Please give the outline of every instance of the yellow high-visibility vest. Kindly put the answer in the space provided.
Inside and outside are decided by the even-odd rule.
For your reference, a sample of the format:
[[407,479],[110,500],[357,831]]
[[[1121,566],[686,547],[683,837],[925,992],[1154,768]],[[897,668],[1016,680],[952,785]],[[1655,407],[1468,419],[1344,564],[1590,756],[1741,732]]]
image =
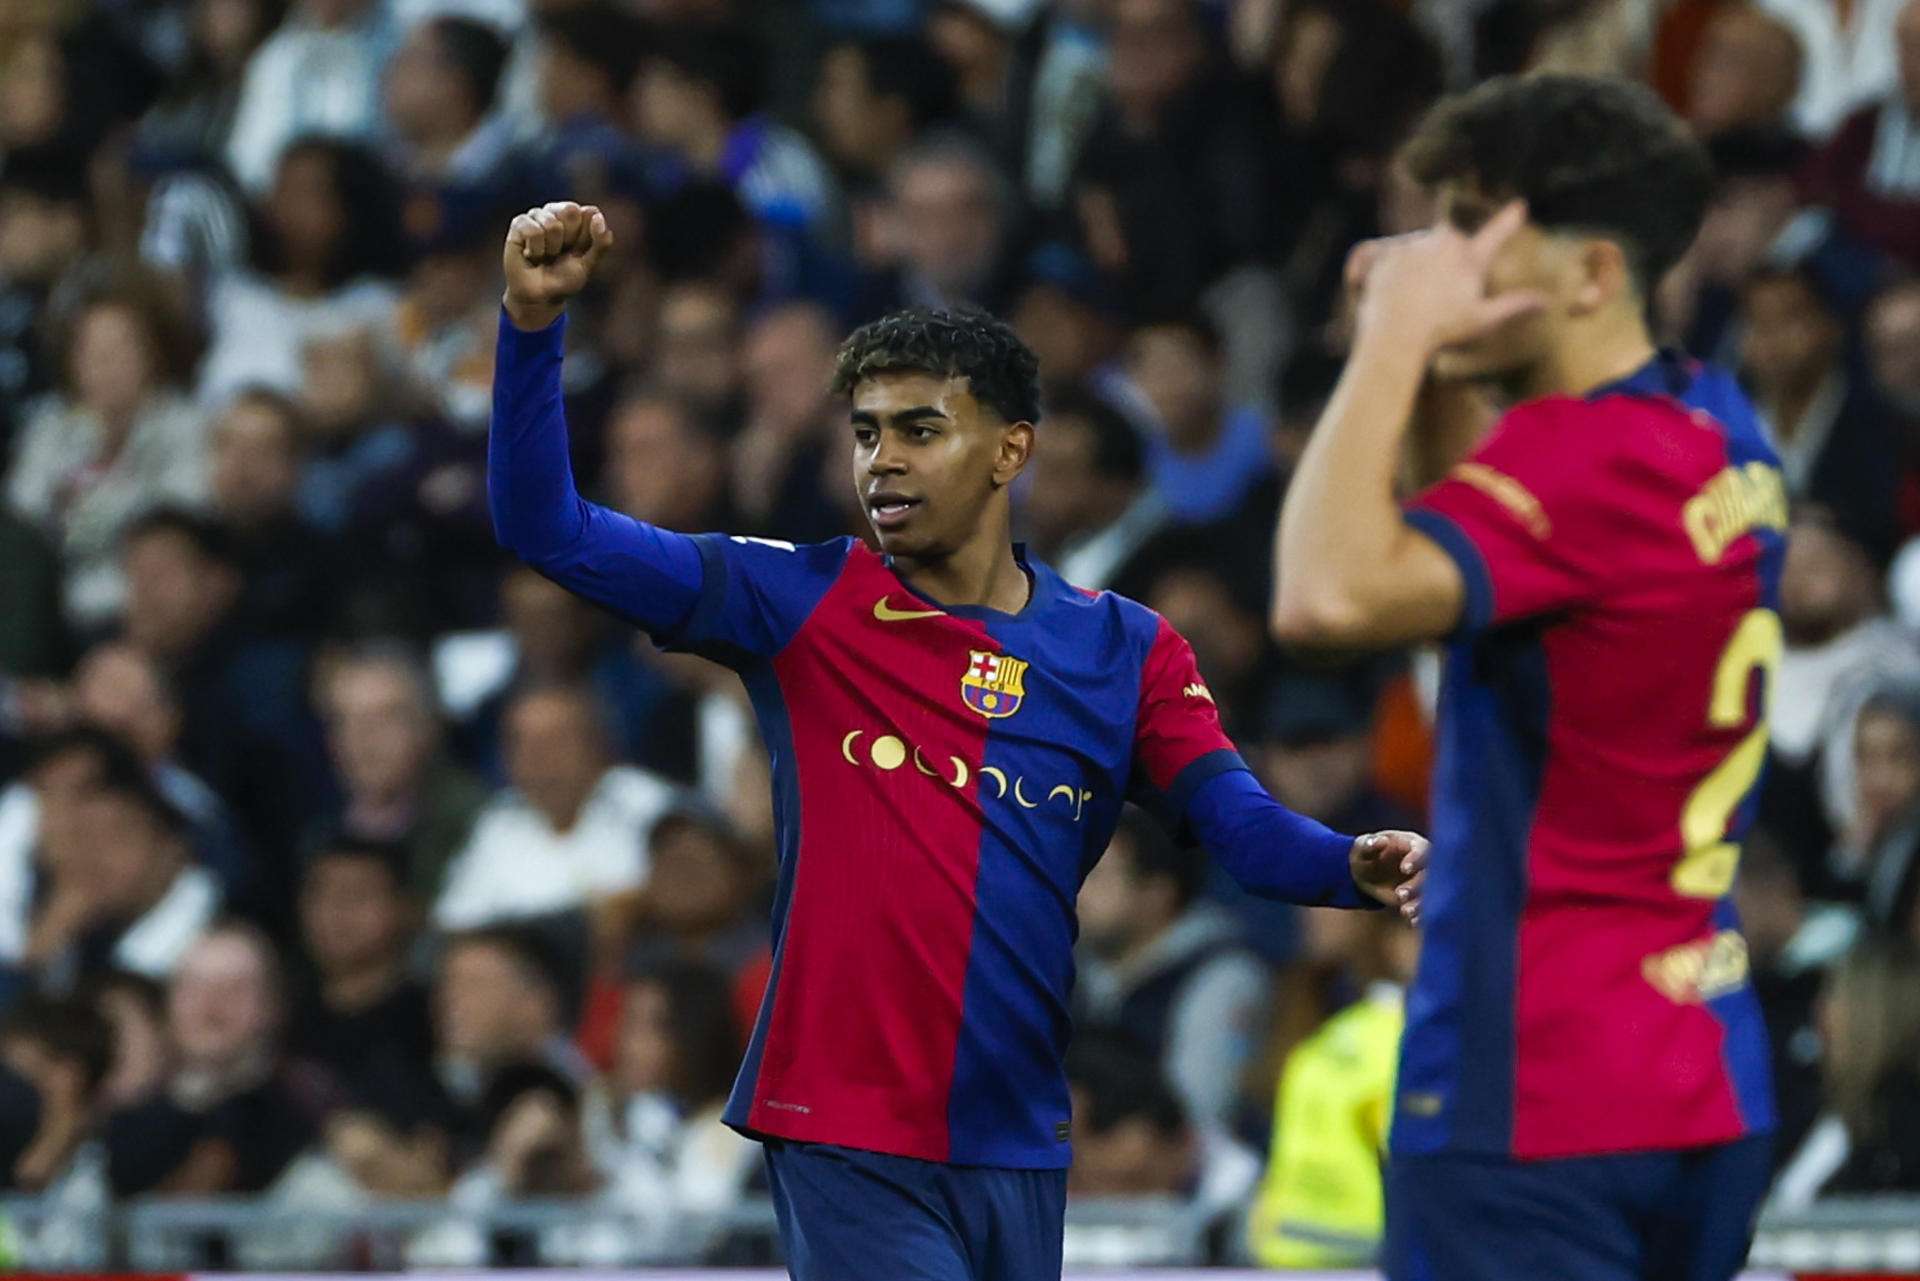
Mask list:
[[1336,1268],[1370,1264],[1378,1253],[1384,1222],[1382,1163],[1390,1122],[1398,1051],[1404,1020],[1404,995],[1396,985],[1376,984],[1363,999],[1333,1017],[1289,1054],[1277,1090],[1274,1137],[1268,1166],[1249,1224],[1251,1252],[1262,1265],[1275,1268]]

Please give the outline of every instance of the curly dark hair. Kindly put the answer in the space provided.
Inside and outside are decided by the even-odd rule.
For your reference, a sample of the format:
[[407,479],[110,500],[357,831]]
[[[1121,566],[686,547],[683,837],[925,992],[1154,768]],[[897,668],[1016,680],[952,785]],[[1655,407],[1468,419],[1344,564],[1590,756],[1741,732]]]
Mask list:
[[975,309],[948,310],[918,307],[895,312],[855,329],[839,349],[832,387],[834,395],[848,396],[859,382],[874,375],[892,372],[921,372],[944,377],[965,377],[974,398],[1009,423],[1039,421],[1040,395],[1037,358],[1007,323]]
[[1704,148],[1649,88],[1622,80],[1582,75],[1542,74],[1496,78],[1442,102],[1422,120],[1402,152],[1409,173],[1425,186],[1458,180],[1492,199],[1523,198],[1533,222],[1550,229],[1591,231],[1620,243],[1643,295],[1647,295],[1686,250],[1699,229],[1713,186],[1712,166]]

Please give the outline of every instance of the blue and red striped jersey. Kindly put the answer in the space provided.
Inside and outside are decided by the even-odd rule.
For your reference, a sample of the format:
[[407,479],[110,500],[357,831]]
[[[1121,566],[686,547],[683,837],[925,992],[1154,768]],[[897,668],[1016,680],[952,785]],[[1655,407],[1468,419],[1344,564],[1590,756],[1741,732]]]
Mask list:
[[1694,1147],[1773,1128],[1767,1042],[1729,892],[1742,838],[1752,822],[1765,752],[1768,687],[1783,648],[1776,593],[1784,555],[1786,502],[1777,458],[1742,393],[1727,375],[1664,355],[1630,378],[1583,398],[1549,398],[1515,407],[1468,460],[1412,504],[1407,519],[1454,557],[1466,584],[1465,619],[1452,643],[1442,695],[1423,959],[1410,997],[1392,1145],[1397,1152],[1472,1151],[1531,1158]]
[[1347,862],[1353,840],[1285,810],[1261,790],[1228,739],[1190,648],[1157,614],[1123,596],[1078,590],[1016,548],[1032,587],[1020,613],[944,605],[919,597],[885,558],[853,539],[801,546],[753,538],[672,533],[582,500],[571,479],[558,376],[565,323],[523,334],[501,321],[488,484],[499,537],[540,571],[645,628],[660,642],[717,659],[741,673],[770,755],[778,851],[772,975],[725,1118],[747,1132],[961,1164],[1038,1168],[1067,1166],[1069,1106],[1064,1070],[1079,884],[1109,842],[1125,800],[1137,800],[1205,843],[1226,870],[1255,893],[1300,902],[1363,906]]

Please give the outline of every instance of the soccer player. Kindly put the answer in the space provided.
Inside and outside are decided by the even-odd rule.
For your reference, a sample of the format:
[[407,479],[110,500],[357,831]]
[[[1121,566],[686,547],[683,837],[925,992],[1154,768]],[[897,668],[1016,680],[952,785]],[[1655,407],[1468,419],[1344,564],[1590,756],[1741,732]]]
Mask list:
[[[1437,108],[1410,139],[1404,160],[1439,203],[1431,229],[1356,250],[1349,274],[1361,292],[1350,360],[1293,479],[1279,525],[1274,626],[1282,640],[1354,649],[1447,638],[1423,957],[1409,999],[1388,1177],[1388,1274],[1396,1281],[1723,1279],[1742,1264],[1767,1176],[1772,1113],[1766,1039],[1728,893],[1765,756],[1768,688],[1782,650],[1776,599],[1787,511],[1778,459],[1729,375],[1656,349],[1646,324],[1650,292],[1696,234],[1710,181],[1704,154],[1650,92],[1622,81],[1543,76],[1490,82]],[[1510,406],[1468,455],[1403,511],[1394,498],[1395,469],[1411,434],[1416,413],[1474,382]],[[1437,415],[1442,435],[1461,443],[1460,416]]]
[[764,1141],[788,1264],[796,1278],[1040,1279],[1060,1276],[1069,1106],[1063,1071],[1078,885],[1113,833],[1124,799],[1138,797],[1190,832],[1251,890],[1295,902],[1417,910],[1425,842],[1404,832],[1343,837],[1272,802],[1233,750],[1187,644],[1151,611],[1114,594],[1077,591],[1010,541],[1010,486],[1029,461],[1038,413],[1036,360],[1005,325],[984,315],[911,310],[859,329],[840,352],[835,385],[850,398],[851,474],[881,551],[850,538],[814,545],[664,531],[582,501],[572,482],[561,404],[562,311],[612,241],[598,210],[559,202],[514,218],[507,239],[488,483],[501,541],[542,572],[644,628],[663,644],[716,657],[743,675],[771,758],[779,852],[772,977],[725,1120]]

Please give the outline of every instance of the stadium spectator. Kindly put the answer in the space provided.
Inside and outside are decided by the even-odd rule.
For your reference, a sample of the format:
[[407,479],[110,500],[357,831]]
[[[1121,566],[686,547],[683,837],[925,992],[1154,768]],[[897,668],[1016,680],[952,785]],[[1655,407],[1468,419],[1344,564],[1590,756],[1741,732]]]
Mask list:
[[1777,1209],[1802,1208],[1818,1195],[1920,1191],[1920,1004],[1906,998],[1920,981],[1920,952],[1910,940],[1868,939],[1842,962],[1827,988],[1820,1015],[1825,1109],[1780,1175],[1770,1200]]
[[1910,426],[1920,422],[1920,277],[1908,277],[1892,283],[1875,296],[1866,313],[1864,328],[1869,365],[1880,393]]
[[811,101],[811,117],[827,156],[858,195],[882,183],[900,156],[929,128],[952,118],[957,104],[954,70],[918,35],[844,39],[828,48],[820,62]]
[[728,435],[739,428],[742,381],[739,304],[716,280],[690,280],[671,285],[661,296],[654,374],[664,392],[683,401],[702,418],[702,427]]
[[644,394],[625,398],[611,413],[607,427],[607,456],[604,468],[609,506],[626,514],[680,532],[692,533],[732,527],[727,509],[727,456],[722,442],[703,426],[692,407],[668,395]]
[[509,48],[495,29],[473,18],[448,13],[419,23],[407,35],[384,68],[384,119],[398,141],[393,156],[395,171],[414,184],[482,184],[494,178],[508,158],[511,124],[492,113]]
[[795,302],[769,309],[753,320],[742,343],[741,364],[746,403],[745,424],[731,445],[729,502],[738,521],[754,531],[795,541],[821,540],[842,532],[837,508],[821,493],[821,475],[836,462],[842,409],[829,397],[829,385],[839,338],[833,316],[815,304]]
[[1821,1109],[1820,1040],[1816,1017],[1822,987],[1833,965],[1847,952],[1859,934],[1857,914],[1843,907],[1812,902],[1802,889],[1800,874],[1774,835],[1761,828],[1746,842],[1733,891],[1749,953],[1751,978],[1767,1024],[1778,1121],[1775,1163],[1782,1166],[1796,1151]]
[[1913,140],[1920,127],[1920,3],[1907,2],[1901,10],[1896,29],[1900,80],[1883,98],[1850,117],[1817,156],[1808,179],[1809,198],[1832,209],[1840,231],[1895,258],[1909,269],[1920,268],[1920,152]]
[[609,905],[617,922],[610,931],[628,944],[629,964],[671,958],[711,965],[733,979],[765,949],[766,937],[758,893],[770,879],[771,867],[762,867],[724,820],[699,809],[682,807],[661,818],[649,835],[649,869],[646,887]]
[[1117,295],[1086,255],[1068,244],[1056,241],[1041,245],[1029,254],[1023,268],[1027,283],[1016,298],[1007,319],[1039,358],[1043,390],[1052,418],[1052,401],[1080,397],[1090,390],[1110,395],[1119,376],[1117,358],[1124,336]]
[[614,1196],[633,1213],[654,1219],[722,1212],[742,1194],[754,1170],[755,1148],[721,1122],[720,1116],[738,1059],[741,1039],[732,1021],[728,978],[718,969],[693,961],[677,959],[638,969],[625,985],[611,1070],[587,1092],[583,1105],[585,1134],[594,1162],[612,1186]]
[[351,838],[394,844],[400,852],[401,889],[421,903],[430,903],[441,889],[447,867],[468,840],[486,800],[486,791],[474,777],[448,759],[441,746],[441,727],[433,686],[416,658],[397,644],[369,644],[345,655],[325,678],[321,694],[329,747],[343,796],[336,826]]
[[653,49],[634,87],[634,116],[640,138],[677,155],[699,178],[728,182],[745,207],[770,228],[802,232],[821,241],[842,240],[840,199],[832,176],[806,139],[761,111],[765,80],[761,45],[751,34],[727,27],[690,27],[668,33]]
[[484,1119],[477,1111],[495,1076],[515,1062],[544,1063],[577,1084],[590,1078],[590,1066],[564,1032],[564,979],[555,950],[530,926],[488,928],[451,936],[440,953],[433,992],[436,1076],[454,1110],[451,1114],[457,1156],[467,1156],[485,1141]]
[[401,466],[413,447],[409,429],[398,421],[399,389],[371,327],[356,326],[309,337],[299,352],[301,379],[294,402],[308,455],[299,476],[296,500],[302,517],[330,536],[346,534],[366,491],[385,473]]
[[1920,678],[1920,665],[1908,635],[1883,613],[1879,575],[1865,547],[1828,513],[1815,508],[1802,508],[1792,523],[1781,587],[1781,615],[1787,644],[1776,685],[1778,700],[1770,718],[1771,748],[1776,767],[1762,805],[1770,825],[1793,853],[1813,893],[1849,897],[1851,891],[1824,867],[1832,830],[1845,831],[1852,823],[1856,797],[1853,781],[1853,718],[1873,687],[1890,679]]
[[414,257],[395,317],[395,334],[411,393],[458,428],[472,429],[483,423],[490,411],[492,362],[491,329],[497,305],[495,271],[498,189],[489,186],[476,189],[412,193],[406,206]]
[[[1260,1159],[1220,1130],[1192,1122],[1151,1058],[1125,1043],[1097,1037],[1083,1037],[1069,1051],[1067,1073],[1073,1098],[1072,1138],[1075,1158],[1068,1177],[1069,1196],[1157,1196],[1178,1198],[1207,1229],[1209,1253],[1216,1256],[1229,1248],[1225,1240],[1260,1179]],[[1104,1251],[1097,1228],[1068,1229],[1066,1252],[1068,1266],[1100,1261]],[[1135,1252],[1123,1250],[1118,1257],[1139,1257]]]
[[1840,304],[1812,265],[1761,269],[1748,277],[1742,293],[1741,366],[1780,452],[1789,495],[1845,512],[1854,527],[1868,533],[1877,552],[1885,552],[1893,540],[1896,473],[1885,461],[1899,452],[1871,383],[1851,373],[1846,348],[1846,318]]
[[968,130],[988,143],[1004,171],[1017,172],[1024,167],[1027,147],[1025,134],[1031,86],[1022,44],[1042,4],[1037,0],[933,0],[924,26],[928,42],[950,69],[960,115]]
[[1049,406],[1046,433],[1037,438],[1032,487],[1024,511],[1033,545],[1071,584],[1091,590],[1103,590],[1123,579],[1134,560],[1168,522],[1167,503],[1146,484],[1145,450],[1136,431],[1117,411],[1090,397],[1055,402]]
[[1418,826],[1413,817],[1380,793],[1371,780],[1373,744],[1372,683],[1362,676],[1302,675],[1281,678],[1270,687],[1257,757],[1258,771],[1275,797],[1293,809],[1342,830],[1410,829]]
[[1875,687],[1854,716],[1852,735],[1854,802],[1851,827],[1842,832],[1826,864],[1834,880],[1859,898],[1864,917],[1871,926],[1895,930],[1904,928],[1908,907],[1920,892],[1920,684]]
[[76,709],[84,720],[107,731],[132,747],[165,797],[186,820],[196,860],[219,878],[228,901],[240,901],[255,887],[251,856],[239,836],[233,814],[223,798],[178,761],[178,748],[184,717],[177,695],[151,657],[123,642],[105,642],[91,649],[76,668],[73,692]]
[[334,546],[297,508],[309,442],[299,409],[288,399],[261,387],[240,392],[213,423],[210,453],[211,513],[228,532],[244,582],[234,615],[241,629],[255,634],[313,640],[333,621]]
[[1907,0],[1865,0],[1844,6],[1829,0],[1757,0],[1761,7],[1794,29],[1806,54],[1793,111],[1797,127],[1810,137],[1823,138],[1833,133],[1857,107],[1874,100],[1893,86],[1897,77],[1895,24]]
[[1255,407],[1223,404],[1223,349],[1218,329],[1196,313],[1178,320],[1150,323],[1135,330],[1127,344],[1126,372],[1154,428],[1148,436],[1148,468],[1154,487],[1177,521],[1199,525],[1231,516],[1273,466],[1264,416]]
[[43,867],[46,877],[43,905],[36,915],[25,955],[49,986],[68,987],[82,977],[110,967],[161,978],[171,975],[216,915],[222,899],[219,883],[207,870],[192,864],[185,820],[138,766],[105,774],[74,806],[71,850]]
[[618,178],[635,179],[648,188],[664,182],[627,131],[627,94],[639,70],[649,37],[645,23],[629,12],[600,0],[589,0],[579,4],[542,6],[535,18],[538,114],[546,126],[533,140],[527,155],[537,176],[570,187],[585,183],[598,187]]
[[1159,1064],[1191,1116],[1223,1124],[1235,1107],[1241,1073],[1261,1035],[1260,1019],[1267,998],[1267,975],[1240,937],[1233,919],[1198,897],[1207,872],[1204,852],[1176,844],[1141,812],[1125,815],[1112,843],[1083,883],[1078,903],[1082,951],[1076,999],[1081,1009],[1076,1026],[1106,1029],[1128,1039]]
[[66,314],[54,343],[63,389],[27,421],[7,484],[7,500],[55,541],[65,568],[65,608],[74,626],[95,633],[104,628],[123,605],[126,590],[117,559],[119,537],[141,512],[168,503],[201,503],[206,494],[204,420],[180,392],[192,371],[195,353],[190,331],[159,280],[140,272],[96,282]]
[[138,141],[142,150],[178,163],[213,161],[225,156],[249,63],[264,42],[271,38],[286,12],[286,0],[192,0],[186,18],[185,51],[164,92],[141,121]]
[[0,440],[12,445],[28,404],[69,377],[43,339],[49,303],[57,287],[83,258],[91,245],[89,214],[84,178],[65,155],[46,148],[8,150],[6,166],[0,169]]
[[397,37],[388,24],[387,6],[378,0],[297,0],[284,23],[250,58],[226,142],[225,156],[232,173],[251,193],[263,192],[272,182],[290,144],[299,136],[311,134],[355,138],[371,137],[379,129],[380,77]]
[[212,344],[198,374],[201,403],[218,408],[240,389],[258,384],[289,395],[302,385],[302,355],[308,340],[362,326],[386,326],[396,299],[387,278],[396,272],[405,241],[394,233],[400,222],[392,180],[375,154],[363,145],[311,136],[294,141],[278,159],[270,185],[261,196],[249,266],[213,280],[205,307]]
[[1800,84],[1803,55],[1800,39],[1793,27],[1759,6],[1741,3],[1719,7],[1708,21],[1694,54],[1688,86],[1686,119],[1704,139],[1735,129],[1779,128],[1785,126]]
[[[39,530],[4,505],[0,505],[0,574],[0,688],[10,684],[9,678],[47,679],[55,674],[66,653],[66,630],[63,616],[61,572],[57,555]],[[18,707],[0,714],[0,740],[19,729],[22,714]]]
[[503,716],[504,759],[513,791],[495,800],[480,816],[469,842],[450,866],[432,914],[435,924],[444,929],[467,929],[502,920],[586,907],[611,894],[638,889],[647,880],[646,836],[672,802],[672,786],[638,767],[612,764],[610,737],[601,705],[590,692],[576,687],[534,686],[514,696]]
[[1151,557],[1142,557],[1144,592],[1132,583],[1117,584],[1120,590],[1137,595],[1192,642],[1200,672],[1232,735],[1254,724],[1259,711],[1259,694],[1272,666],[1272,653],[1250,596],[1261,584],[1244,573],[1234,573],[1233,550],[1212,545],[1208,537],[1196,534],[1193,538],[1163,541]]
[[285,995],[278,958],[270,941],[251,926],[225,922],[208,931],[185,953],[168,989],[167,1027],[176,1060],[164,1093],[109,1118],[106,1133],[110,1178],[117,1195],[159,1190],[186,1195],[264,1191],[315,1141],[324,1111],[338,1102],[331,1083],[312,1069],[284,1058]]
[[319,805],[322,792],[317,734],[306,706],[304,651],[298,644],[250,636],[241,629],[235,613],[241,588],[240,574],[224,531],[207,520],[173,509],[159,509],[135,521],[122,543],[122,563],[129,587],[122,637],[156,663],[176,693],[183,715],[179,760],[233,805],[244,839],[261,854],[263,871],[275,870],[274,853],[288,846]]
[[1249,1223],[1249,1243],[1257,1260],[1269,1268],[1335,1268],[1363,1266],[1377,1255],[1384,1227],[1384,1189],[1380,1173],[1393,1106],[1393,1089],[1404,1017],[1405,989],[1417,964],[1419,935],[1392,917],[1373,916],[1355,927],[1363,939],[1356,965],[1368,984],[1360,998],[1328,1021],[1288,1056],[1274,1107],[1274,1137],[1265,1178]]
[[110,1208],[105,1153],[99,1138],[104,1117],[102,1084],[112,1056],[111,1032],[98,1012],[83,1000],[29,996],[11,1006],[0,1026],[0,1072],[12,1074],[28,1088],[17,1096],[10,1089],[0,1104],[8,1116],[3,1129],[31,1136],[16,1158],[8,1163],[12,1141],[0,1153],[0,1188],[16,1194],[36,1194],[58,1213],[27,1221],[15,1248],[37,1267],[97,1268],[105,1266],[104,1234],[97,1230],[98,1218]]
[[288,1040],[291,1052],[331,1072],[358,1104],[393,1118],[432,1103],[432,1022],[429,990],[409,972],[410,955],[418,937],[420,911],[406,879],[406,849],[396,844],[342,836],[319,847],[307,860],[299,896],[302,949],[311,978],[295,1002]]
[[1005,304],[1011,284],[1017,217],[1013,190],[989,154],[967,135],[944,131],[929,134],[898,158],[888,176],[888,203],[875,239],[884,258],[866,284],[857,311],[865,317],[908,305],[947,307],[972,304],[997,312]]
[[518,693],[534,684],[589,686],[610,718],[614,754],[668,777],[684,778],[690,775],[692,709],[686,697],[656,665],[644,660],[630,637],[614,634],[603,618],[530,569],[516,565],[505,572],[499,593],[508,646],[507,660],[462,720],[456,735],[459,756],[493,779],[502,776],[501,725],[507,706]]

